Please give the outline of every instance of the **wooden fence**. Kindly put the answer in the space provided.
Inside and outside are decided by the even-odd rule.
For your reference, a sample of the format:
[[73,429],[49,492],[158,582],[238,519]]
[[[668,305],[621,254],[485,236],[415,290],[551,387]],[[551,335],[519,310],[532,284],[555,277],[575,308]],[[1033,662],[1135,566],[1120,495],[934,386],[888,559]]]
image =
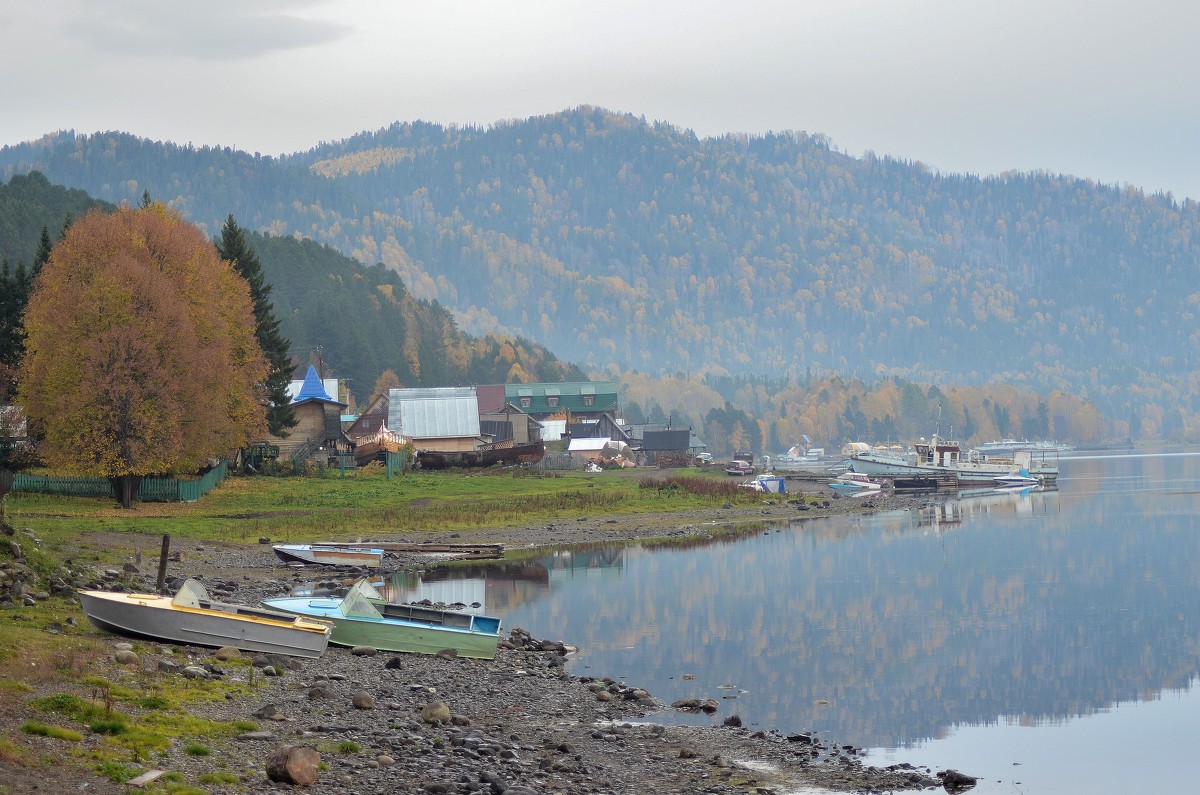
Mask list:
[[[228,463],[223,459],[219,464],[199,478],[189,479],[146,477],[140,483],[137,498],[143,501],[176,501],[189,502],[198,500],[222,482],[227,475]],[[114,496],[111,482],[105,478],[32,475],[17,472],[13,478],[11,491],[16,492],[41,493],[87,497],[105,497]]]

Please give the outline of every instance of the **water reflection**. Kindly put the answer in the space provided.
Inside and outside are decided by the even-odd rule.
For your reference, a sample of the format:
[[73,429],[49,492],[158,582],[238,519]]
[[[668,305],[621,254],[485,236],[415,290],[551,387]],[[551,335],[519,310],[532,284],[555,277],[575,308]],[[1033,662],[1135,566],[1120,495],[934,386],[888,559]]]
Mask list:
[[719,721],[736,712],[747,725],[790,731],[815,730],[842,743],[893,748],[944,736],[955,726],[1056,724],[1170,689],[1185,689],[1197,674],[1200,645],[1200,535],[1197,530],[1196,461],[1147,459],[1079,461],[1064,467],[1061,490],[1027,489],[967,493],[917,509],[804,521],[725,537],[667,545],[599,546],[562,550],[521,562],[483,563],[429,572],[406,590],[462,580],[504,624],[580,646],[573,671],[624,677],[666,701],[693,696],[718,698],[725,707],[711,719],[668,714],[664,720]]

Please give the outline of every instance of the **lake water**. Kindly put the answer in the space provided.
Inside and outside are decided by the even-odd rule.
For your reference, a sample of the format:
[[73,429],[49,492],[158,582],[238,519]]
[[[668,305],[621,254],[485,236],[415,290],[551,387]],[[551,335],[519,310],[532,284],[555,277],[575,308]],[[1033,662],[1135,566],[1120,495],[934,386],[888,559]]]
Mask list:
[[1200,726],[1200,453],[1187,452],[1063,457],[1058,490],[960,495],[922,509],[792,522],[725,538],[662,546],[601,546],[548,553],[531,560],[429,572],[420,580],[393,581],[393,594],[478,603],[513,627],[580,646],[571,672],[624,679],[668,703],[684,697],[716,698],[723,708],[710,719],[668,711],[655,720],[715,724],[736,713],[748,727],[793,732],[814,730],[825,740],[869,748],[868,763],[907,762],[936,769],[952,767],[981,778],[975,793],[1061,794],[1087,792],[1193,791],[1195,784],[1194,749]]

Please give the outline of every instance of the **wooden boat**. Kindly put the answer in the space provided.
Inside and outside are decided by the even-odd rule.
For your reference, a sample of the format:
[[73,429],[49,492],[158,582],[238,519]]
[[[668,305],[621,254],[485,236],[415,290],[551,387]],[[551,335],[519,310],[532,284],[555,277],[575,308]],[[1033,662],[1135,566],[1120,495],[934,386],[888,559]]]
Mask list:
[[272,547],[277,557],[285,562],[337,566],[363,566],[372,568],[381,566],[384,553],[382,548],[374,548],[316,544],[277,544]]
[[829,486],[835,490],[856,492],[879,491],[887,485],[886,481],[874,479],[863,473],[848,471],[830,481]]
[[174,597],[160,595],[83,590],[76,593],[86,616],[96,628],[110,633],[165,642],[212,647],[232,646],[241,650],[313,658],[318,657],[324,652],[331,635],[331,624],[271,609],[220,602],[211,599],[203,585],[189,578]]
[[358,465],[364,465],[379,458],[382,454],[399,452],[404,446],[407,440],[401,435],[390,430],[384,425],[375,433],[355,438],[354,458]]
[[333,622],[333,631],[329,642],[344,646],[370,646],[382,651],[434,654],[444,650],[454,650],[459,656],[484,659],[494,659],[500,637],[500,619],[464,612],[386,602],[366,580],[359,580],[343,598],[283,597],[263,600],[263,604],[272,609]]
[[482,446],[476,450],[462,451],[447,451],[419,450],[416,454],[416,460],[420,467],[425,469],[474,468],[498,465],[532,464],[541,461],[545,453],[545,444],[539,441],[522,444],[514,444],[511,439]]

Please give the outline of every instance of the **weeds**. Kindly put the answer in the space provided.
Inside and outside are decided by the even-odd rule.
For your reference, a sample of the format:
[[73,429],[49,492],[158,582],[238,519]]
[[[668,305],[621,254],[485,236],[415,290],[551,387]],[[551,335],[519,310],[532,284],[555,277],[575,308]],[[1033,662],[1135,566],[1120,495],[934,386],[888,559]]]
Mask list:
[[49,725],[34,721],[27,721],[21,725],[20,729],[23,733],[74,742],[78,742],[83,739],[83,735],[77,731]]

